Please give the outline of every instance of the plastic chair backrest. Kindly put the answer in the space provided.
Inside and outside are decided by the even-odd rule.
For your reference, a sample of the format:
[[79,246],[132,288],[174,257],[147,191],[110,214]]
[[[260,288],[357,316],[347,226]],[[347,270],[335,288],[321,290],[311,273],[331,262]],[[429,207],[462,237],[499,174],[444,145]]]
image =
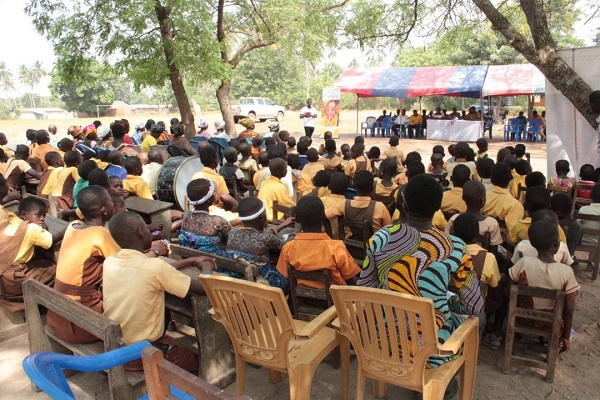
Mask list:
[[372,127],[374,123],[375,123],[377,118],[374,116],[369,116],[366,118],[366,122],[368,127]]
[[512,118],[508,120],[509,130],[512,132],[517,132],[519,129],[521,122],[519,119],[516,118]]
[[23,367],[26,373],[35,385],[55,400],[70,399],[75,399],[73,392],[70,388],[62,370],[66,369],[89,372],[94,372],[106,370],[141,358],[143,349],[152,345],[147,341],[143,341],[101,354],[92,356],[75,356],[49,352],[38,353],[32,354],[26,357],[23,362]]
[[438,353],[438,341],[432,300],[374,288],[339,286],[335,285],[330,288],[340,323],[340,333],[349,339],[363,369],[368,370],[370,375],[376,377],[380,376],[383,381],[389,381],[391,373],[403,381],[403,386],[422,386],[425,364],[430,356]]
[[533,131],[539,131],[541,126],[541,120],[539,119],[530,119],[529,122],[529,129]]
[[188,157],[191,155],[186,152],[186,151],[179,147],[173,145],[169,145],[167,148],[167,152],[173,157],[181,156]]
[[209,275],[200,275],[200,280],[213,307],[215,320],[223,324],[232,340],[236,355],[250,362],[255,362],[263,366],[276,369],[288,369],[288,341],[294,337],[294,327],[290,311],[281,289],[223,276]]

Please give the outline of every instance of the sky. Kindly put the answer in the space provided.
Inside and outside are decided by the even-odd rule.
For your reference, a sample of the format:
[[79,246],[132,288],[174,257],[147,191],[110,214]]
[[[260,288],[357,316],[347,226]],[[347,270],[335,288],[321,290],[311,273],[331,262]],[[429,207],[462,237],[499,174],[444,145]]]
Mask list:
[[[53,68],[54,54],[51,44],[36,31],[29,17],[25,14],[24,9],[27,2],[23,0],[0,0],[0,8],[3,12],[3,37],[0,41],[0,62],[5,62],[7,66],[13,73],[19,92],[24,92],[25,88],[19,86],[17,71],[20,64],[31,66],[36,61],[41,61],[48,72]],[[600,15],[585,24],[579,24],[575,35],[584,40],[586,45],[593,45],[593,40],[600,22]],[[368,58],[364,55],[358,54],[356,49],[339,51],[331,59],[343,67],[347,66],[356,58],[359,62]],[[49,78],[47,77],[40,84],[37,93],[46,96],[50,94],[48,88]],[[585,0],[579,3],[587,4]],[[383,62],[391,62],[389,59]]]

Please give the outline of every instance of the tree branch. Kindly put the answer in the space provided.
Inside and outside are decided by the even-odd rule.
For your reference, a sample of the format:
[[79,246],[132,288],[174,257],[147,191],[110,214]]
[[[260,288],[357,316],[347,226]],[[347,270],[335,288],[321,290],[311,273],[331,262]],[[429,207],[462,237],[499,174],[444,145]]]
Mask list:
[[319,10],[318,12],[323,13],[329,12],[330,11],[334,9],[341,8],[348,4],[350,0],[344,0],[345,1],[325,7]]
[[237,67],[237,66],[245,55],[248,52],[255,49],[269,46],[275,43],[275,40],[271,39],[265,40],[259,39],[261,40],[256,40],[247,42],[239,48],[235,55],[227,63],[233,68]]
[[555,49],[556,47],[549,29],[546,14],[545,15],[543,4],[538,0],[520,0],[520,5],[524,12],[536,50]]

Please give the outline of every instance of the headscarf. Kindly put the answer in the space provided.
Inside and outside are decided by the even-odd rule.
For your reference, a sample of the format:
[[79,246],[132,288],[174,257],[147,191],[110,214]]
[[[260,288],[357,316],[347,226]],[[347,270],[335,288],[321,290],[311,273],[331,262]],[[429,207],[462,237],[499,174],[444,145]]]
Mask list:
[[83,129],[83,136],[89,136],[95,133],[96,133],[96,128],[94,124],[90,124]]
[[217,121],[215,121],[214,124],[215,128],[217,131],[225,129],[225,122],[221,120]]
[[273,121],[268,124],[268,127],[271,132],[275,132],[276,131],[279,129],[279,122],[277,121]]
[[247,129],[252,130],[255,128],[255,124],[253,120],[247,117],[247,118],[242,119],[239,123]]
[[98,140],[104,140],[110,133],[110,127],[106,125],[101,125],[101,126],[97,128],[96,132],[97,134]]
[[207,129],[208,127],[208,122],[204,119],[200,119],[198,122],[198,128],[203,129]]

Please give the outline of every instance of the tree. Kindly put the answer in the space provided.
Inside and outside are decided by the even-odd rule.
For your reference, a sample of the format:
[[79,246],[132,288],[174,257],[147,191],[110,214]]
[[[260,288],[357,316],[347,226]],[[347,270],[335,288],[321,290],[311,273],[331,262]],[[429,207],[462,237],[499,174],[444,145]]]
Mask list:
[[19,66],[19,78],[22,84],[27,85],[30,89],[28,96],[30,101],[30,105],[32,108],[36,108],[35,99],[33,94],[34,90],[34,87],[36,83],[36,78],[32,70],[27,67],[27,66],[23,64]]
[[[34,87],[35,86],[37,86],[43,77],[47,76],[47,73],[42,64],[40,61],[36,61],[33,66],[31,70],[32,77],[35,83]],[[40,96],[40,104],[42,100]]]
[[[15,90],[15,86],[12,73],[6,66],[5,62],[0,62],[0,84],[2,87],[8,102],[11,93]],[[14,108],[17,109],[17,104],[16,99],[12,99],[14,100]]]

